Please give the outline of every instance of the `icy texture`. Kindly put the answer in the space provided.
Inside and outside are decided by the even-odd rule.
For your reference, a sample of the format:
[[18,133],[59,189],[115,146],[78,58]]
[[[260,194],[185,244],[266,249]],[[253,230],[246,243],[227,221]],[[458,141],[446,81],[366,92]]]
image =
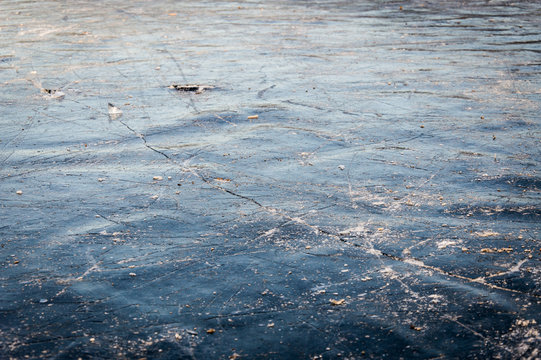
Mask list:
[[0,349],[1,358],[223,358],[272,359],[390,357],[507,358],[540,356],[541,291],[540,192],[541,34],[539,2],[475,1],[252,1],[248,2],[158,1],[4,1],[0,2]]

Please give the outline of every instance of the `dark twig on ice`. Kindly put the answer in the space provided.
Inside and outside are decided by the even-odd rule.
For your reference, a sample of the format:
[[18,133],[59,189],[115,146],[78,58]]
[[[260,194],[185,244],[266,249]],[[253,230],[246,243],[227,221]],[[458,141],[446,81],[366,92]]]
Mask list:
[[214,89],[214,86],[208,85],[187,84],[186,85],[174,84],[169,86],[170,89],[174,89],[178,91],[191,92],[195,92],[195,94],[199,94],[207,90],[208,90]]

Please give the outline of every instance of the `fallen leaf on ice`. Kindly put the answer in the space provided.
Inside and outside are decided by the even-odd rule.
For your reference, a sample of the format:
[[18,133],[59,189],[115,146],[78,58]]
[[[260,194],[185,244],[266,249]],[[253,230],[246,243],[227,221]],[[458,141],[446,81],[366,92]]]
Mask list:
[[332,305],[336,306],[341,305],[345,303],[345,299],[336,300],[334,299],[330,299],[330,301],[331,305]]
[[525,327],[531,324],[532,325],[536,324],[537,323],[536,321],[532,319],[533,320],[525,320],[519,319],[515,321],[517,325]]

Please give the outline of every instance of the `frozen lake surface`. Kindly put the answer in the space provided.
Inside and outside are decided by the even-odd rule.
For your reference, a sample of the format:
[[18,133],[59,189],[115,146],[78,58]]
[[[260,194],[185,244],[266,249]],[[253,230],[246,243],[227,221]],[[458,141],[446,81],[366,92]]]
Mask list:
[[540,176],[541,52],[541,3],[537,1],[246,1],[3,1],[0,7],[0,358],[296,359],[373,358],[541,358],[541,180]]

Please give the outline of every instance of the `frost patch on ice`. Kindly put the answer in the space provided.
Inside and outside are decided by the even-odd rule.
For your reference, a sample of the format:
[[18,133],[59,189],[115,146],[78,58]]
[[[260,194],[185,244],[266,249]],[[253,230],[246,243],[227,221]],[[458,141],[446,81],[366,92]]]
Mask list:
[[398,276],[396,272],[391,268],[389,267],[384,267],[379,271],[383,274],[382,275],[391,279],[395,279],[399,277]]
[[294,217],[292,218],[291,219],[291,220],[299,224],[306,225],[307,225],[306,221],[302,219],[299,217]]
[[360,225],[355,227],[349,228],[339,232],[339,235],[346,235],[357,234],[366,233],[367,231],[364,225]]
[[518,272],[523,264],[529,260],[526,259],[522,259],[524,260],[519,261],[516,265],[510,268],[509,269],[508,273]]
[[263,233],[263,236],[268,237],[272,235],[277,232],[278,229],[276,228],[272,228],[274,229],[271,229]]
[[457,243],[456,241],[448,240],[443,240],[437,243],[438,250],[439,249],[444,249],[449,246],[456,245]]
[[501,235],[497,232],[492,231],[490,230],[486,230],[488,231],[476,232],[475,234],[480,237],[493,237]]
[[539,327],[537,323],[534,319],[517,319],[511,327],[510,331],[501,338],[503,345],[508,341],[519,344],[514,348],[505,348],[510,352],[516,355],[516,358],[527,359],[539,359],[540,353],[541,335],[539,331]]
[[415,259],[414,259],[408,258],[410,259],[405,259],[404,262],[409,264],[421,267],[426,267],[426,266],[422,261]]
[[369,254],[377,256],[381,256],[382,254],[382,252],[376,249],[372,248],[368,248],[367,250],[366,248],[366,252]]

